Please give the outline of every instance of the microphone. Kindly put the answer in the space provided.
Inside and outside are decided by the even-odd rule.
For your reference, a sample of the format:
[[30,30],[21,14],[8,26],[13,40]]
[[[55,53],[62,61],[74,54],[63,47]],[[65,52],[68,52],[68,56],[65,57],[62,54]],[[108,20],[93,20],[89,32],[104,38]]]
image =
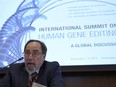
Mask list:
[[22,57],[18,59],[19,60],[14,61],[14,63],[23,59],[25,58]]
[[0,69],[0,71],[6,68],[7,68],[13,64],[15,64],[17,62],[23,60],[21,59],[25,59],[22,57],[18,59],[4,67]]

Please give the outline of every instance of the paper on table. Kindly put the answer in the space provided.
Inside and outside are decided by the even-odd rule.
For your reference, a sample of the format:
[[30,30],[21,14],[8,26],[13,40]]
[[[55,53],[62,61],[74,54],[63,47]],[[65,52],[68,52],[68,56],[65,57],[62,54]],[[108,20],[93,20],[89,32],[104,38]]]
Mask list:
[[32,87],[46,87],[48,86],[44,86],[44,85],[33,82]]

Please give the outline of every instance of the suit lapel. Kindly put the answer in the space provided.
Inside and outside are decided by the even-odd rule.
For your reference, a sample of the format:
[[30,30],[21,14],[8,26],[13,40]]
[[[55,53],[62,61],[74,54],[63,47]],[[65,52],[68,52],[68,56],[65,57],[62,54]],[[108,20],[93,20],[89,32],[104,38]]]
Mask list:
[[27,87],[28,83],[28,72],[27,74],[26,70],[23,69],[23,70],[20,75],[19,82],[20,80],[20,87]]
[[39,71],[39,73],[37,79],[37,83],[41,84],[45,84],[46,83],[45,78],[46,80],[46,77],[44,73],[45,73],[45,69],[44,71],[45,67],[45,61],[44,63],[41,67]]

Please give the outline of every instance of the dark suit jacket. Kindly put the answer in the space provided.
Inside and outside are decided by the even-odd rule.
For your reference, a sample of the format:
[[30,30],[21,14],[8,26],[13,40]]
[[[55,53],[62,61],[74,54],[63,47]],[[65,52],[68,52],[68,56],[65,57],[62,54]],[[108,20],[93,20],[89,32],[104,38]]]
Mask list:
[[[38,76],[37,83],[41,84],[47,87],[64,87],[61,73],[60,67],[58,62],[52,62],[44,61],[44,62],[40,69]],[[3,79],[0,87],[27,87],[28,81],[28,75],[29,75],[27,71],[25,69],[25,64],[23,63],[19,64],[15,64],[10,67],[8,73],[5,75],[4,79]]]

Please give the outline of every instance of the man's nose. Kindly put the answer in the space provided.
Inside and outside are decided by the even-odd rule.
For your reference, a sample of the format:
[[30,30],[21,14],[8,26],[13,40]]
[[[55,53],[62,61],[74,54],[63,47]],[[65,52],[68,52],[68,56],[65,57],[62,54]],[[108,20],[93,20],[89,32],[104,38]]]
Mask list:
[[33,57],[33,54],[31,52],[28,57],[30,59],[34,58]]

